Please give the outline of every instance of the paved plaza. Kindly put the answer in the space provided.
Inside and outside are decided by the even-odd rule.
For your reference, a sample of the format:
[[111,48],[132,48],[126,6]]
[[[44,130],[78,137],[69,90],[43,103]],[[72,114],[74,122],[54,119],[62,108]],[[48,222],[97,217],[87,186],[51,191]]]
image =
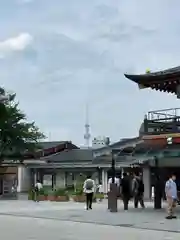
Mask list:
[[165,220],[165,213],[164,209],[155,211],[153,207],[152,203],[146,203],[147,207],[146,209],[133,209],[132,203],[128,212],[123,212],[122,205],[119,201],[119,209],[118,213],[111,213],[107,211],[107,201],[100,203],[93,204],[93,210],[87,211],[84,208],[84,204],[71,202],[67,203],[45,202],[36,203],[29,201],[12,200],[8,201],[0,201],[0,226],[1,238],[8,240],[12,239],[16,240],[47,240],[51,239],[66,240],[101,240],[113,238],[113,240],[120,239],[134,240],[149,239],[155,238],[157,240],[168,239],[179,240],[180,232],[180,210],[176,213],[179,215],[179,219],[169,220]]

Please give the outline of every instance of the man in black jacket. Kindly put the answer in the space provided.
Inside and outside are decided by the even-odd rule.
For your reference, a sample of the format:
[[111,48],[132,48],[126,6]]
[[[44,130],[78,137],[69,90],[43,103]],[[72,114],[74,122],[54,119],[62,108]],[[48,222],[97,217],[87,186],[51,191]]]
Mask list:
[[128,177],[127,173],[124,172],[123,175],[123,179],[121,181],[121,193],[124,206],[124,210],[128,210],[128,205],[131,195],[131,182],[129,176]]

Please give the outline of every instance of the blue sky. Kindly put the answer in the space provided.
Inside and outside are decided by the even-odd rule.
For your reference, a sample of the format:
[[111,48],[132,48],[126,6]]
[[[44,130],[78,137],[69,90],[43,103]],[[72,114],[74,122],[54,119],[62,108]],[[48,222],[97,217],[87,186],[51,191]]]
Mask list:
[[113,142],[122,138],[136,136],[141,122],[146,112],[150,110],[173,107],[179,107],[179,102],[175,96],[146,90],[139,91],[138,87],[130,81],[124,78],[123,73],[143,73],[148,68],[154,71],[180,65],[180,17],[179,12],[180,4],[178,0],[171,1],[165,0],[123,0],[119,1],[115,0],[75,0],[0,0],[0,84],[9,90],[16,92],[21,108],[26,112],[29,119],[34,120],[51,140],[71,140],[77,144],[83,144],[86,103],[89,105],[89,118],[92,136],[109,136]]

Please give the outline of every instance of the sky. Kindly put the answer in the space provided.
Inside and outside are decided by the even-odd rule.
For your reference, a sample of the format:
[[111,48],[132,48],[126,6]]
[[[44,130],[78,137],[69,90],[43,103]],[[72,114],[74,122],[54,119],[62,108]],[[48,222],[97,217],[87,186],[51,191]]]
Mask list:
[[180,103],[174,95],[147,90],[139,90],[137,85],[124,77],[124,73],[144,73],[148,67],[152,72],[180,65],[180,17],[179,13],[180,5],[180,0],[153,0],[149,1],[145,0],[88,0],[0,0],[0,85],[10,91],[16,92],[21,109],[26,113],[29,121],[34,121],[46,135],[48,140],[70,140],[77,145],[83,145],[84,126],[86,119],[86,107],[88,106],[89,123],[91,127],[91,137],[104,136],[109,136],[112,142],[125,138],[137,136],[139,128],[144,116],[148,111],[174,107],[179,107]]

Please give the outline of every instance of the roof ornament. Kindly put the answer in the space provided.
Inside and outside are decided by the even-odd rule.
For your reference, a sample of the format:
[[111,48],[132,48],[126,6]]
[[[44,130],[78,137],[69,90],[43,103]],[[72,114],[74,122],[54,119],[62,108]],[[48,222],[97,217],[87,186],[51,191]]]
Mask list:
[[142,74],[124,74],[126,78],[127,78],[134,82],[138,85],[139,89],[150,88],[157,91],[157,90],[165,92],[172,93],[176,94],[177,98],[180,98],[180,87],[177,87],[180,85],[178,81],[179,81],[180,77],[180,67],[176,67],[176,68],[167,69],[167,70],[153,72],[149,69],[146,69],[146,72]]
[[150,69],[146,69],[146,74],[147,74],[151,73]]

